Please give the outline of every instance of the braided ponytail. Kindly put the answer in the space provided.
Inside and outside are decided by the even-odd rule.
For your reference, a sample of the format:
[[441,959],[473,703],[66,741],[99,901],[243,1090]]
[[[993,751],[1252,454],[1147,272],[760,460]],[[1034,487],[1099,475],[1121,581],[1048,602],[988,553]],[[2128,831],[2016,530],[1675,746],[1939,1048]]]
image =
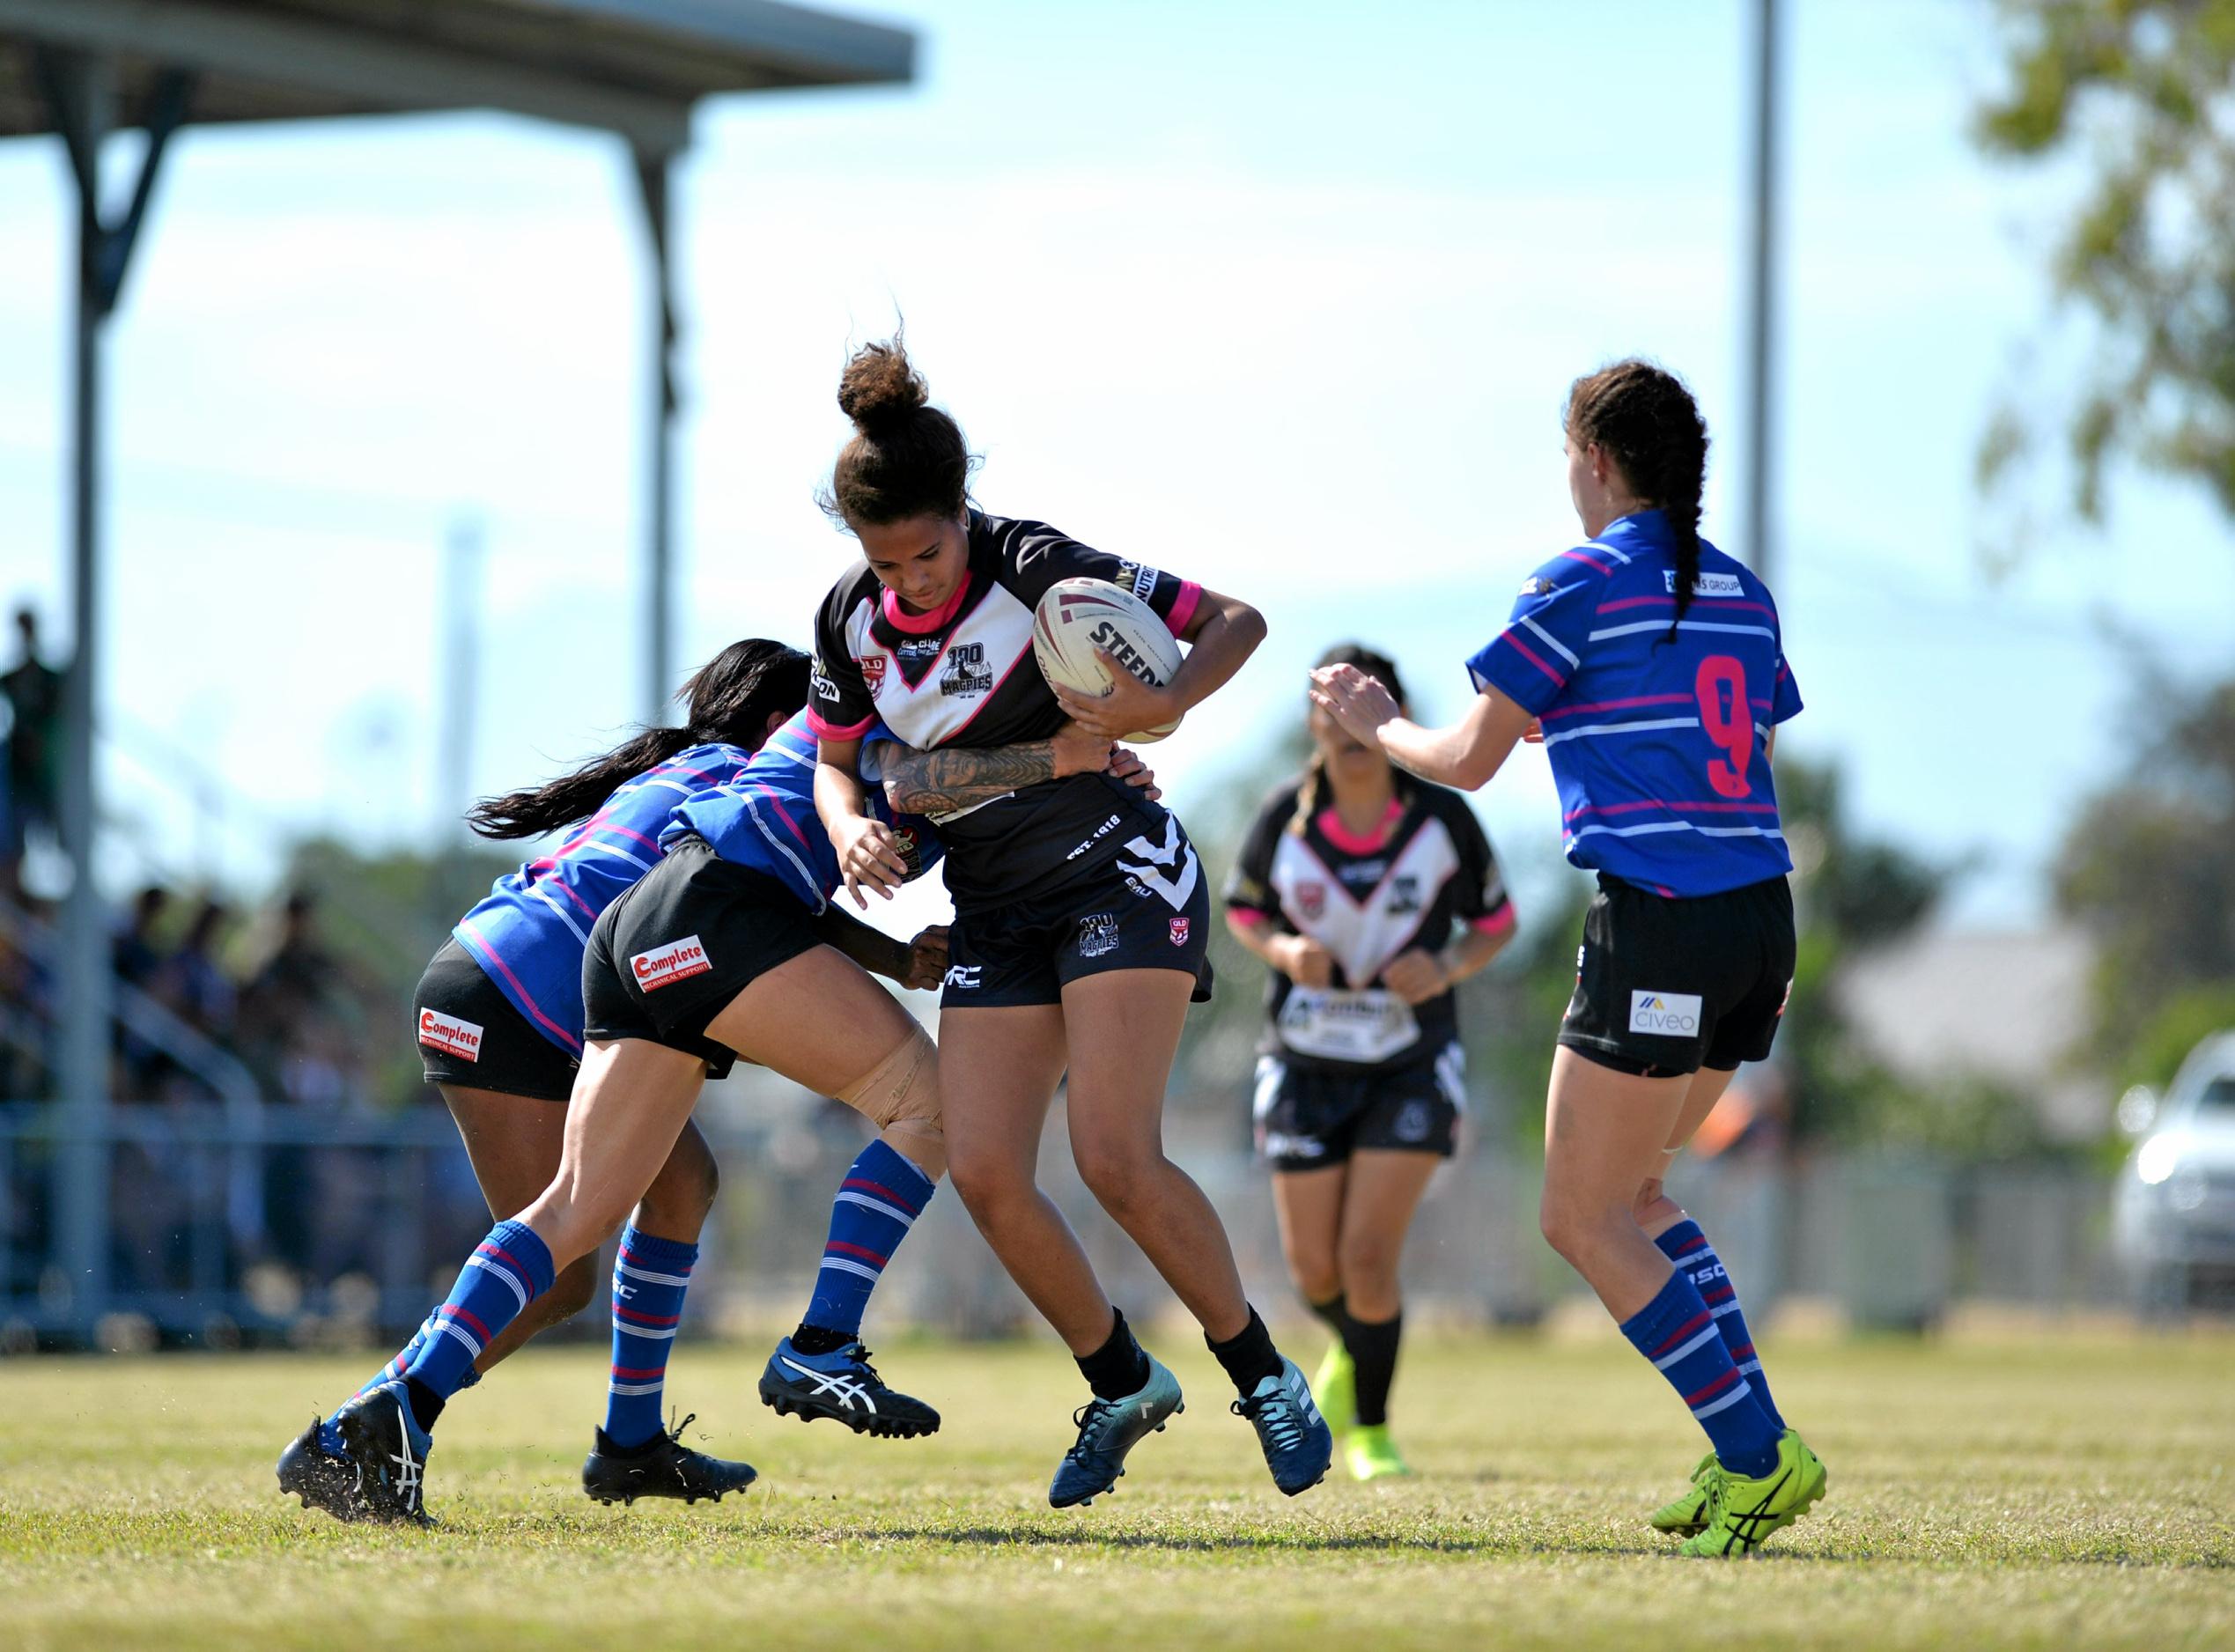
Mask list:
[[1665,641],[1671,641],[1693,600],[1700,569],[1701,498],[1709,440],[1705,423],[1689,390],[1678,378],[1656,365],[1631,358],[1576,380],[1571,387],[1565,415],[1566,431],[1578,446],[1597,443],[1613,461],[1641,502],[1664,512],[1675,538],[1675,616]]

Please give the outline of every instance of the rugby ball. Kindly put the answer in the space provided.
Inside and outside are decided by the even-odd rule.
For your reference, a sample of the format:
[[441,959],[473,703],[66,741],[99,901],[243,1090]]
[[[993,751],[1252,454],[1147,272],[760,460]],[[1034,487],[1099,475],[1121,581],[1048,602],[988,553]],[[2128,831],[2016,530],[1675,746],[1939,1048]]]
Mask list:
[[[1184,658],[1177,640],[1154,610],[1124,586],[1095,579],[1073,577],[1051,586],[1036,604],[1033,640],[1037,665],[1049,683],[1097,698],[1110,694],[1113,682],[1095,649],[1103,649],[1144,682],[1159,688],[1169,683]],[[1131,742],[1147,742],[1165,738],[1180,726],[1178,719],[1125,736]]]

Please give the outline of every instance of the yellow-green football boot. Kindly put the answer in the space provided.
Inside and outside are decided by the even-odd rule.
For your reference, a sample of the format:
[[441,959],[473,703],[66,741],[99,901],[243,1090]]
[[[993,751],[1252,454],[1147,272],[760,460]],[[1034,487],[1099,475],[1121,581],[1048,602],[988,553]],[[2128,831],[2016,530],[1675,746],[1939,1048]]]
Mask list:
[[1718,1463],[1713,1451],[1704,1456],[1693,1471],[1686,1493],[1657,1508],[1649,1516],[1649,1524],[1658,1531],[1687,1538],[1703,1530],[1707,1523],[1712,1477]]
[[1824,1494],[1829,1480],[1825,1466],[1795,1431],[1789,1428],[1779,1440],[1777,1465],[1768,1474],[1757,1478],[1734,1474],[1718,1465],[1709,1475],[1709,1505],[1704,1527],[1683,1545],[1681,1552],[1693,1557],[1739,1558],[1752,1554],[1771,1535],[1801,1517]]
[[1364,1482],[1393,1476],[1408,1476],[1412,1471],[1390,1440],[1387,1425],[1358,1425],[1351,1429],[1343,1442],[1346,1464],[1353,1479]]
[[1330,1347],[1309,1383],[1313,1399],[1339,1446],[1356,1422],[1357,1407],[1354,1362],[1339,1338]]

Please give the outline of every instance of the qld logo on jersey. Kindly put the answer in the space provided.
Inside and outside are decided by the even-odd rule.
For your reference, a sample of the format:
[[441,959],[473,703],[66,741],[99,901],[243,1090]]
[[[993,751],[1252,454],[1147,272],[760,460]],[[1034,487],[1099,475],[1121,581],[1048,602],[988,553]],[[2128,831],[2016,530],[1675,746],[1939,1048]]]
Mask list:
[[1295,885],[1295,893],[1299,916],[1307,922],[1317,922],[1325,915],[1327,888],[1323,882],[1306,881]]
[[1191,920],[1184,916],[1169,919],[1169,931],[1170,944],[1176,947],[1184,947],[1188,942],[1191,933]]
[[870,695],[874,697],[881,693],[889,662],[889,657],[881,652],[855,657],[855,661],[862,675]]
[[631,972],[642,991],[648,992],[696,975],[712,970],[711,962],[699,938],[695,933],[668,945],[633,956],[631,960]]
[[1629,1031],[1656,1036],[1685,1037],[1697,1036],[1701,1029],[1702,996],[1633,991]]

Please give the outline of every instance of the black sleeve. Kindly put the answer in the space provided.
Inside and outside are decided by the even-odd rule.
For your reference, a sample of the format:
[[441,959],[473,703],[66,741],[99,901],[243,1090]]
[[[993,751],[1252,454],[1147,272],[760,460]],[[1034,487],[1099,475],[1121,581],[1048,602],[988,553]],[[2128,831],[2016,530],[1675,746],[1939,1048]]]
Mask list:
[[997,579],[1029,608],[1035,608],[1048,588],[1066,579],[1091,578],[1118,585],[1146,602],[1177,636],[1184,631],[1200,599],[1200,586],[1169,573],[1083,545],[1045,524],[1035,521],[984,519],[984,526],[993,536],[998,557]]
[[814,655],[808,706],[809,724],[818,738],[839,741],[860,738],[874,723],[877,714],[874,699],[852,651],[846,631],[850,616],[860,601],[861,577],[858,572],[847,576],[836,586],[815,616]]
[[1297,802],[1295,787],[1284,787],[1265,802],[1247,832],[1223,890],[1223,902],[1229,911],[1254,911],[1276,919],[1281,917],[1279,898],[1271,883],[1273,861],[1280,837],[1293,815]]
[[1470,928],[1495,931],[1512,924],[1515,917],[1493,849],[1472,810],[1460,795],[1439,789],[1436,795],[1437,811],[1450,835],[1460,864],[1454,878],[1455,917]]

